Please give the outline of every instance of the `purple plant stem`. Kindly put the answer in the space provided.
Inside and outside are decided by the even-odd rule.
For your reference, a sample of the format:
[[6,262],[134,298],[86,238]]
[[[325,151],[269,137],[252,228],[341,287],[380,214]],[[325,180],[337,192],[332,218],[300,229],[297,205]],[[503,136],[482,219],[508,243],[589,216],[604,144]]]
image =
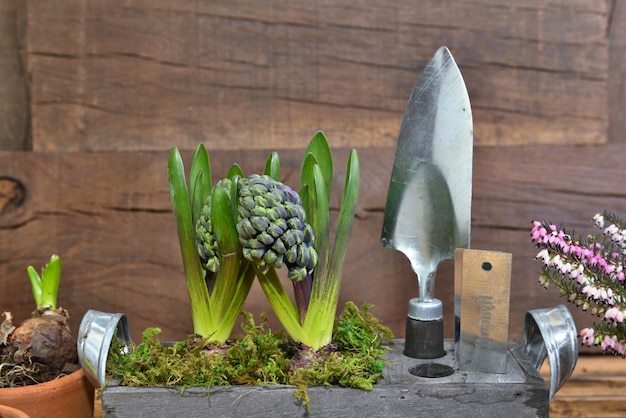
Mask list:
[[300,281],[293,281],[294,292],[294,296],[298,312],[300,323],[303,324],[305,319],[310,299],[311,294],[312,282],[312,274],[308,274]]

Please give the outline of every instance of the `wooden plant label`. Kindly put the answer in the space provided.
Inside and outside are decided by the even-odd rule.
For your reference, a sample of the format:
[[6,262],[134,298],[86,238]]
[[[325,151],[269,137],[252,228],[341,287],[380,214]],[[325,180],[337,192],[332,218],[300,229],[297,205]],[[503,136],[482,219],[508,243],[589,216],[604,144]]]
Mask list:
[[492,373],[507,373],[507,354],[510,296],[510,283],[512,255],[508,253],[489,251],[457,249],[455,253],[455,334],[457,366],[459,370]]

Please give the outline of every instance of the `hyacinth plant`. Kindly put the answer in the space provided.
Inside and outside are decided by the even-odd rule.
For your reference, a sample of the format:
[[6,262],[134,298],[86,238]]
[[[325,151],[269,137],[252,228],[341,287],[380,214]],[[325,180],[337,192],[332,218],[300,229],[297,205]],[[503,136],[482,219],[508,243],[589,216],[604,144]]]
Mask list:
[[[179,237],[195,333],[216,342],[224,342],[229,336],[256,275],[274,312],[291,338],[313,349],[318,349],[330,343],[335,318],[343,267],[355,212],[359,180],[359,164],[356,150],[350,153],[334,244],[330,246],[330,196],[333,174],[332,156],[326,138],[322,132],[317,132],[309,143],[302,163],[299,194],[280,181],[280,162],[276,153],[270,153],[263,174],[245,177],[240,167],[233,164],[225,178],[212,185],[209,157],[203,145],[195,151],[187,183],[181,157],[175,146],[170,152],[168,167],[171,198]],[[293,283],[295,306],[291,301],[276,270],[284,265],[288,268],[287,278]]]
[[[300,189],[299,194],[305,216],[297,218],[307,221],[311,228],[303,225],[302,232],[296,242],[305,242],[295,252],[295,259],[299,261],[297,268],[291,269],[288,278],[293,282],[295,307],[292,303],[280,281],[276,271],[281,263],[253,264],[261,286],[274,312],[291,338],[314,350],[328,345],[331,341],[342,277],[342,273],[357,203],[360,172],[358,156],[356,150],[352,150],[348,157],[344,187],[333,244],[331,247],[330,214],[330,198],[333,175],[333,164],[331,152],[326,138],[322,132],[317,132],[308,145],[301,167]],[[266,173],[276,180],[279,176],[280,166],[277,157],[273,163],[266,163]]]
[[545,222],[534,221],[530,237],[540,250],[536,257],[543,265],[539,281],[545,287],[553,284],[573,303],[585,310],[591,309],[591,313],[601,319],[590,327],[583,328],[579,334],[584,345],[601,347],[602,351],[615,353],[624,357],[626,353],[626,274],[624,267],[626,256],[626,230],[622,221],[612,213],[595,214],[593,219],[597,228],[602,230],[602,234],[590,235],[584,239],[574,240],[570,234],[555,225]]
[[[192,315],[194,333],[200,336],[219,343],[225,342],[229,337],[241,311],[246,297],[254,279],[254,271],[243,257],[235,225],[236,204],[231,197],[237,195],[237,179],[241,177],[241,169],[234,164],[229,171],[227,178],[213,188],[209,156],[204,146],[200,144],[195,151],[191,165],[188,184],[185,178],[184,166],[178,149],[174,146],[170,152],[168,162],[168,172],[171,200],[177,228]],[[196,233],[196,224],[203,218],[208,216],[211,220],[214,247],[219,247],[219,269],[205,270],[199,257]]]

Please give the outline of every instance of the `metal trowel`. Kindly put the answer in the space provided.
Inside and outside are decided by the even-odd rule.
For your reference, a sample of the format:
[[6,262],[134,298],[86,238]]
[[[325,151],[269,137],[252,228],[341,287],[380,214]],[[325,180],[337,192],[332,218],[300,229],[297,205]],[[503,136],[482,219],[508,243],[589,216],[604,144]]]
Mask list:
[[473,139],[473,127],[469,97],[461,74],[448,48],[441,47],[428,63],[412,91],[401,125],[387,199],[381,240],[384,247],[395,249],[405,254],[418,278],[418,297],[409,300],[404,355],[416,358],[437,358],[445,355],[443,332],[443,302],[434,298],[435,273],[442,260],[454,258],[455,248],[469,248],[470,237]]

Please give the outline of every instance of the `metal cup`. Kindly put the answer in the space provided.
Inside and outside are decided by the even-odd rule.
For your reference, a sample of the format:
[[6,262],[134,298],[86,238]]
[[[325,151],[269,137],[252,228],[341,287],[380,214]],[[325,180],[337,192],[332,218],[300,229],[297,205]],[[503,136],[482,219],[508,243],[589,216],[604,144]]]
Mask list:
[[540,309],[528,311],[525,318],[522,342],[522,347],[534,367],[539,371],[547,355],[550,368],[550,380],[549,401],[571,375],[575,367],[578,356],[577,330],[572,316],[568,309],[565,305],[559,305],[553,308]]
[[129,353],[131,338],[126,316],[121,313],[108,313],[92,310],[88,310],[84,316],[80,324],[77,342],[77,347],[79,362],[90,382],[96,387],[100,387],[105,383],[106,377],[106,362],[113,337],[115,334],[124,346],[124,352]]

